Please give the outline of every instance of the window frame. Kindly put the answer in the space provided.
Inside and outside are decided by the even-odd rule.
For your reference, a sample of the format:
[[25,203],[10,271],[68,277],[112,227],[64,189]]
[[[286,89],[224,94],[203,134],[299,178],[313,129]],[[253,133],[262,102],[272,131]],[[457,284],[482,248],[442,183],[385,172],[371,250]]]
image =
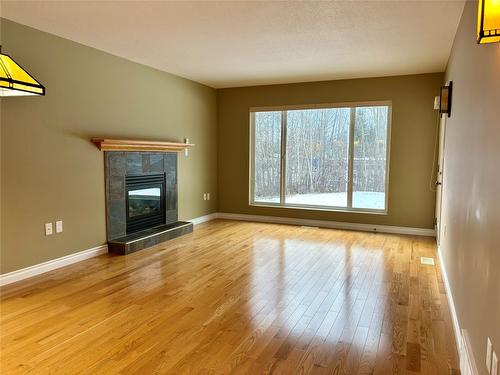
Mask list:
[[[388,206],[390,171],[390,157],[392,122],[392,101],[388,100],[383,101],[346,102],[340,103],[327,103],[319,104],[252,107],[249,108],[249,203],[250,206],[325,211],[388,215]],[[345,207],[285,203],[286,165],[287,115],[287,111],[294,110],[345,108],[370,107],[371,106],[388,106],[387,121],[386,160],[385,193],[385,209],[358,208],[352,207],[353,189],[354,145],[354,133],[355,119],[352,114],[356,112],[352,110],[349,125],[348,170],[347,193],[347,206]],[[271,111],[281,111],[281,139],[280,162],[280,202],[276,203],[270,202],[259,202],[254,200],[255,178],[255,112],[269,112]]]

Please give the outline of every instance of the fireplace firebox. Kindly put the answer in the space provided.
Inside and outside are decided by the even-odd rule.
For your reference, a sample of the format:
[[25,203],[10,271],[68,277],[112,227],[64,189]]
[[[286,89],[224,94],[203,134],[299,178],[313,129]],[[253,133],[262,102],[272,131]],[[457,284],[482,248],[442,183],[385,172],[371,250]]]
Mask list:
[[151,175],[126,176],[125,180],[126,190],[126,226],[127,234],[133,233],[144,229],[148,229],[165,223],[165,174],[155,174]]

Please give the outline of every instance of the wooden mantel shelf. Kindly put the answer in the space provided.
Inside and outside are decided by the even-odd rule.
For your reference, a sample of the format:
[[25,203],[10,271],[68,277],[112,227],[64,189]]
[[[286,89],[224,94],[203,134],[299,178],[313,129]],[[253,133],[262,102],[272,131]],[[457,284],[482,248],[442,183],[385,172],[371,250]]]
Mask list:
[[194,146],[194,144],[173,142],[153,141],[114,139],[93,138],[90,140],[102,151],[146,151],[169,152],[178,152]]

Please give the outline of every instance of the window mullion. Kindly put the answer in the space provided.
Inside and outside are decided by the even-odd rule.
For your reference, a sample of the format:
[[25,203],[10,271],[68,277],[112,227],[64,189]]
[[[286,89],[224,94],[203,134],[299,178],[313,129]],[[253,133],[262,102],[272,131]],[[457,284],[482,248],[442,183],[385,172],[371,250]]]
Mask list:
[[352,209],[353,191],[353,173],[354,151],[354,132],[355,124],[356,108],[351,106],[350,111],[349,136],[348,159],[348,170],[347,193],[347,207]]
[[286,177],[286,149],[287,127],[287,111],[282,111],[281,116],[281,154],[280,185],[280,205],[284,207],[285,201]]

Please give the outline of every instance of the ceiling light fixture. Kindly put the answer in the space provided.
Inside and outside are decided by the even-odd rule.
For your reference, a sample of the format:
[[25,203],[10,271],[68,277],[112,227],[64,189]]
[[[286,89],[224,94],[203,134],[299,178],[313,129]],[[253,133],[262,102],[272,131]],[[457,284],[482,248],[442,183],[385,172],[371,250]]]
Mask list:
[[15,96],[40,95],[45,95],[45,87],[36,80],[25,70],[8,55],[1,53],[1,45],[0,48],[0,97]]
[[500,42],[500,0],[479,0],[478,7],[477,42],[480,44]]

